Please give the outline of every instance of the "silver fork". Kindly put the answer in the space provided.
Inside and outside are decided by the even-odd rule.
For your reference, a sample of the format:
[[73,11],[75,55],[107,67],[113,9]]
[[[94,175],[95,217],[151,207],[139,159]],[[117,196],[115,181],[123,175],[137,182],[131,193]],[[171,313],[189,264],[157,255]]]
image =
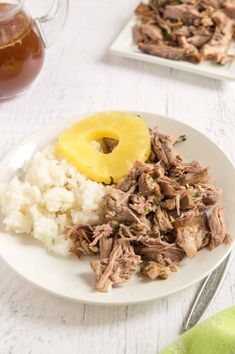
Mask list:
[[199,290],[199,291],[195,298],[188,316],[185,322],[183,329],[185,331],[191,328],[201,320],[203,319],[209,307],[213,301],[219,291],[233,258],[233,253],[232,251],[221,264],[218,268],[217,268],[208,276],[207,276]]

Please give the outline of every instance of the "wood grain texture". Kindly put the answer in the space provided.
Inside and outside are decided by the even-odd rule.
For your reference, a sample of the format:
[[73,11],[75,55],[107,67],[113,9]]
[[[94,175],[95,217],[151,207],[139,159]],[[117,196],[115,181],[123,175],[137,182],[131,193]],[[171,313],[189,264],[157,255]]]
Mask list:
[[[0,104],[0,153],[1,157],[21,139],[49,122],[68,115],[74,115],[78,112],[98,111],[107,109],[142,110],[169,116],[193,126],[208,136],[219,145],[230,158],[235,163],[235,84],[216,81],[145,63],[114,57],[108,54],[108,47],[131,15],[137,3],[135,0],[121,0],[117,1],[103,0],[71,0],[70,15],[65,29],[56,43],[47,53],[47,59],[44,69],[36,83],[27,94],[17,99]],[[19,277],[0,260],[0,353],[19,354],[31,353],[62,354],[66,353],[75,354],[154,354],[158,353],[178,335],[198,285],[164,299],[148,304],[113,308],[87,306],[66,301],[52,296],[35,288]],[[208,316],[235,303],[235,259],[220,292],[207,315]]]

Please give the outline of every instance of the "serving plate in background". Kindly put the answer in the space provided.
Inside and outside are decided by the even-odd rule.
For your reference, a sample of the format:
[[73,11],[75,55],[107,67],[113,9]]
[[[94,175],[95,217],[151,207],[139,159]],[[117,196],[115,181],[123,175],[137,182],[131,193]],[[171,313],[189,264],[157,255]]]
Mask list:
[[[99,293],[93,290],[93,273],[89,264],[90,258],[83,258],[79,260],[74,257],[64,258],[49,254],[35,239],[17,236],[3,231],[3,225],[1,225],[0,246],[0,255],[12,269],[36,286],[64,298],[92,304],[114,305],[133,304],[152,300],[166,296],[179,291],[199,281],[211,272],[222,262],[232,249],[233,245],[228,246],[222,245],[213,251],[201,250],[194,259],[184,259],[181,264],[180,271],[171,275],[167,280],[160,280],[150,281],[136,275],[127,283],[116,287],[108,293]],[[224,192],[221,204],[225,209],[225,217],[228,230],[234,238],[235,224],[235,171],[233,165],[225,155],[212,141],[202,134],[189,126],[174,120],[149,113],[141,112],[130,112],[141,115],[150,127],[158,126],[161,132],[178,136],[186,134],[188,138],[186,142],[177,145],[176,150],[186,161],[199,160],[203,166],[211,165],[211,174],[219,186],[223,188]],[[74,123],[84,118],[88,114],[80,114],[75,117],[63,119],[45,127],[25,140],[9,154],[5,158],[0,164],[0,182],[8,182],[18,169],[22,167],[25,161],[29,159],[36,150],[42,148],[56,140],[58,134]]]
[[[111,53],[116,54],[116,55],[129,58],[147,62],[188,72],[194,74],[212,78],[222,80],[235,80],[235,63],[223,65],[214,64],[208,61],[198,64],[194,64],[189,62],[183,61],[176,61],[162,58],[144,53],[139,50],[137,46],[133,41],[132,36],[132,29],[136,21],[134,18],[128,22],[110,48]],[[235,45],[232,43],[230,52],[235,54]]]

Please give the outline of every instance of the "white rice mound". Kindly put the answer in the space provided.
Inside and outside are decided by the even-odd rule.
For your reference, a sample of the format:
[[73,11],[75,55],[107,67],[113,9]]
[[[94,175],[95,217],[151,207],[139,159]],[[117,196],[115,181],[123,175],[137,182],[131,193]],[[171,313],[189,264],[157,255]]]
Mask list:
[[19,176],[15,176],[8,185],[1,185],[0,200],[1,209],[4,216],[3,222],[7,231],[12,231],[18,234],[27,234],[42,242],[47,250],[65,256],[69,254],[69,250],[71,245],[71,241],[65,239],[65,226],[80,223],[87,223],[94,224],[102,222],[103,197],[109,192],[111,187],[105,186],[99,183],[87,179],[82,175],[70,164],[65,160],[58,158],[55,153],[55,146],[51,145],[41,151],[36,152],[32,158],[24,167]]

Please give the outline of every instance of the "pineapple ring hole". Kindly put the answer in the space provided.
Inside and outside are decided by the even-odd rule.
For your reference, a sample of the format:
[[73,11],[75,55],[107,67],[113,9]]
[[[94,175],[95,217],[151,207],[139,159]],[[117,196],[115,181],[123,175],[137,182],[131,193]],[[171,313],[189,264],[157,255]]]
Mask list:
[[113,138],[103,137],[103,138],[95,140],[92,141],[91,144],[95,150],[97,150],[105,154],[111,154],[116,147],[118,146],[119,142],[119,140]]

